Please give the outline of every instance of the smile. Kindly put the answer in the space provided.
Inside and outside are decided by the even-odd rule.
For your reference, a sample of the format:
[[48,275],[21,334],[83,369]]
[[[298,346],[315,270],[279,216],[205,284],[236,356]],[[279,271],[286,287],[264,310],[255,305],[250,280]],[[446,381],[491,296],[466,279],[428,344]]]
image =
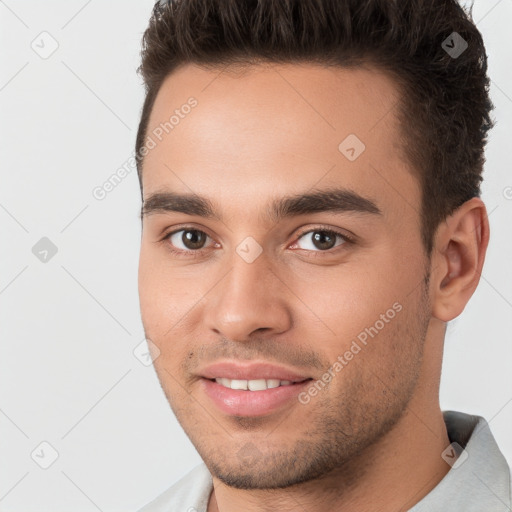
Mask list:
[[296,381],[273,379],[253,379],[249,380],[221,378],[210,379],[229,389],[238,390],[260,391],[275,388],[282,386],[287,386],[303,381]]

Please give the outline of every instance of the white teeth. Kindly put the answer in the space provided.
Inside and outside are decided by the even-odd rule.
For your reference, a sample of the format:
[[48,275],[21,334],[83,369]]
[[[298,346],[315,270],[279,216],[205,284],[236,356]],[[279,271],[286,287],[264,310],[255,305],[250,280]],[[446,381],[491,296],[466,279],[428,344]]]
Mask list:
[[226,387],[230,387],[230,380],[226,378],[219,378],[215,380],[217,381],[217,382]]
[[216,378],[215,381],[225,387],[237,390],[244,390],[257,391],[274,388],[281,386],[290,385],[293,383],[289,380],[267,379],[241,380],[233,379],[233,380],[225,378]]
[[248,381],[246,380],[237,380],[233,379],[232,381],[231,379],[230,385],[231,389],[234,389],[247,390],[248,385]]
[[265,379],[260,379],[256,380],[249,380],[248,383],[248,389],[252,391],[256,391],[263,390],[267,389],[267,384]]

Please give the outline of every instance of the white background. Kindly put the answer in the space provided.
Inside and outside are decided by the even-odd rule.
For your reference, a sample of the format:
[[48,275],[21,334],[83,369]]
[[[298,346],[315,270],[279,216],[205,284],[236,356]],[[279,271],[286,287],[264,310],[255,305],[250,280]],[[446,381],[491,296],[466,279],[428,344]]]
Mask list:
[[[144,89],[135,71],[139,63],[140,40],[149,18],[153,1],[110,0],[24,1],[0,0],[0,214],[1,236],[0,306],[1,343],[0,362],[0,512],[135,511],[199,463],[200,458],[172,414],[151,366],[145,367],[132,353],[144,338],[138,304],[137,273],[140,232],[140,194],[135,169],[102,202],[93,197],[92,190],[103,183],[132,156]],[[512,184],[512,74],[510,63],[512,0],[476,0],[474,16],[488,49],[496,127],[491,131],[482,196],[490,212],[491,240],[480,285],[462,315],[448,326],[441,392],[441,407],[485,416],[505,456],[512,465],[512,227],[512,193],[505,193]],[[44,264],[33,254],[32,247],[43,237],[49,238],[59,251]],[[42,462],[52,456],[49,447],[37,448],[45,440],[58,452],[58,459],[44,470],[30,456]],[[56,51],[44,60],[32,49],[31,43],[51,50],[52,39],[59,43]]]

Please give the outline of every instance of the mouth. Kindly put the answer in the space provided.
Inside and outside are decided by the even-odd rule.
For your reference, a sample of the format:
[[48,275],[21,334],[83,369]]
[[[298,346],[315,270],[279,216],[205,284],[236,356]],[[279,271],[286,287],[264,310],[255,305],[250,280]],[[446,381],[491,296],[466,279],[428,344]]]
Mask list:
[[291,407],[304,407],[299,400],[299,396],[313,379],[309,378],[298,381],[294,381],[275,379],[250,379],[204,378],[200,379],[202,391],[213,405],[217,411],[227,416],[250,417],[260,417],[270,415]]
[[198,369],[198,374],[201,391],[218,412],[232,416],[238,416],[255,417],[267,415],[288,408],[300,405],[299,396],[312,379],[310,372],[305,373],[300,369],[266,361],[245,361],[233,360],[221,360],[207,366]]

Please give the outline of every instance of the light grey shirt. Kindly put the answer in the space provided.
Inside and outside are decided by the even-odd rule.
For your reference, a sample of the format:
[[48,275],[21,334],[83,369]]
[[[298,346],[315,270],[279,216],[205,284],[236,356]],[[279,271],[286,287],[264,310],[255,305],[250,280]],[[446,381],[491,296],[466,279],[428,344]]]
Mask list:
[[[500,451],[485,419],[481,417],[454,411],[442,411],[451,445],[440,455],[452,467],[437,486],[408,512],[511,512],[511,480],[510,469],[504,457]],[[201,463],[161,495],[138,512],[206,512],[209,498],[213,488],[212,478],[205,464]]]

